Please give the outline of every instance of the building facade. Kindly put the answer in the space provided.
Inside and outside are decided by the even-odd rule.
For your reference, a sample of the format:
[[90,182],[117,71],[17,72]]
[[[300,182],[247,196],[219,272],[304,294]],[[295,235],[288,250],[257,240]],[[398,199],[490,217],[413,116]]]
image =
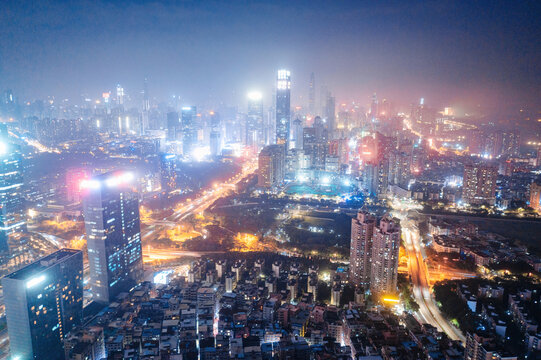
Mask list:
[[5,277],[2,281],[6,310],[7,322],[11,353],[13,359],[43,359],[64,360],[63,340],[67,333],[77,325],[81,325],[83,317],[83,255],[81,251],[69,249],[61,249]]
[[84,183],[83,187],[86,191],[83,203],[91,279],[91,285],[94,301],[107,303],[113,300],[120,292],[128,290],[139,282],[142,276],[142,254],[138,196],[134,189],[134,174],[126,171],[102,174],[91,179]]

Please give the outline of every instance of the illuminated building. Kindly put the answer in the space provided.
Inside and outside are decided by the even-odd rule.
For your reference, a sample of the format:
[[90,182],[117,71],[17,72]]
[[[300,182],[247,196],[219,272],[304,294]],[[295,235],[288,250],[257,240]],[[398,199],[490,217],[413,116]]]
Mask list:
[[167,141],[175,141],[179,140],[180,136],[180,130],[181,126],[179,116],[177,112],[171,112],[167,113]]
[[317,170],[324,170],[325,166],[325,159],[328,153],[329,148],[328,145],[328,132],[324,125],[323,120],[318,115],[314,120],[313,126],[310,128],[303,128],[303,147],[304,153],[310,157],[312,167]]
[[141,134],[144,135],[145,133],[149,128],[149,122],[150,102],[148,90],[148,82],[146,78],[144,79],[143,92],[143,102],[142,106],[141,123]]
[[284,180],[285,164],[285,156],[284,145],[269,145],[260,151],[258,161],[259,166],[258,169],[258,187],[270,188],[279,184]]
[[183,152],[184,156],[189,156],[192,152],[196,145],[197,141],[197,133],[198,131],[196,121],[197,111],[195,106],[182,106],[181,118],[182,134]]
[[258,92],[250,92],[248,95],[248,108],[246,120],[245,135],[245,145],[253,148],[257,150],[264,145],[264,135],[263,112],[262,94]]
[[351,228],[350,259],[350,279],[355,285],[359,285],[367,289],[368,289],[370,282],[372,240],[376,223],[376,218],[368,213],[363,211],[359,211],[356,218],[352,219]]
[[495,202],[495,195],[496,183],[498,171],[498,167],[492,164],[484,163],[471,163],[464,166],[463,183],[463,189],[462,198],[464,202],[471,204],[486,204],[493,205]]
[[69,249],[61,249],[3,278],[2,282],[6,311],[8,332],[10,340],[11,359],[64,359],[63,339],[76,325],[81,325],[83,316],[83,255],[81,251]]
[[117,84],[116,91],[116,97],[117,105],[122,107],[124,104],[124,88],[119,84]]
[[389,155],[389,160],[388,183],[392,185],[397,185],[404,189],[407,188],[409,181],[411,177],[411,163],[412,159],[411,155],[404,152],[393,151]]
[[17,146],[7,142],[7,130],[4,124],[0,129],[0,231],[0,252],[7,253],[9,250],[9,244],[14,244],[16,239],[26,232],[26,211],[24,203],[23,192],[22,157]]
[[278,71],[277,75],[276,92],[276,144],[286,144],[286,151],[289,147],[290,125],[291,117],[290,110],[291,112],[290,98],[291,86],[290,71],[282,69]]
[[302,149],[303,147],[303,132],[302,121],[298,118],[293,121],[292,125],[291,134],[291,148],[294,149]]
[[71,168],[66,171],[66,197],[67,201],[73,202],[77,202],[77,203],[81,201],[81,192],[80,185],[82,181],[90,177],[90,170],[83,168]]
[[335,99],[330,93],[328,93],[326,98],[325,115],[326,123],[329,134],[331,138],[333,133],[336,128]]
[[164,192],[168,195],[177,188],[177,159],[175,154],[165,154],[163,153],[159,155],[160,184],[162,192]]
[[138,196],[134,189],[134,174],[130,172],[113,172],[100,175],[84,182],[81,187],[85,190],[84,201],[84,212],[91,280],[91,288],[95,301],[107,303],[114,299],[120,292],[128,290],[140,281],[142,274],[142,255]]
[[311,115],[315,115],[315,76],[313,72],[312,72],[310,76],[309,89],[309,93],[308,100],[309,98],[308,110]]
[[370,107],[370,118],[372,123],[376,123],[377,122],[378,114],[378,102],[377,97],[375,92],[372,97],[372,99]]
[[533,209],[539,213],[541,213],[541,181],[535,181],[537,182],[533,182],[530,186],[530,205]]
[[398,220],[385,215],[380,221],[379,226],[375,228],[372,243],[370,285],[370,291],[377,293],[391,293],[396,291],[398,270],[399,252],[401,233],[401,228]]
[[213,111],[210,115],[210,150],[211,156],[215,157],[221,154],[222,146],[221,130],[221,126],[220,117],[218,113]]

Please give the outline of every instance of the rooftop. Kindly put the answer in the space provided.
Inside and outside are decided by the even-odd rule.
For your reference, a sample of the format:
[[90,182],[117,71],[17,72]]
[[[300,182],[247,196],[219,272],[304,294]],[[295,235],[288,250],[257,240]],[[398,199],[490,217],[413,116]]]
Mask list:
[[18,280],[24,280],[28,279],[41,272],[57,264],[67,258],[82,251],[79,250],[63,248],[49,255],[6,276],[8,278]]

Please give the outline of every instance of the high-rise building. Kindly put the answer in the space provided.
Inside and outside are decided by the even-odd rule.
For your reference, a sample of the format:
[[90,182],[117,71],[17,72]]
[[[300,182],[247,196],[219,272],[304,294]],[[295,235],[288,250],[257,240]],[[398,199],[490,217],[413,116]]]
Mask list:
[[291,94],[291,84],[290,71],[282,69],[278,71],[277,75],[276,92],[276,144],[286,144],[286,151],[289,147],[291,113],[290,115],[291,108],[290,100]]
[[327,128],[328,130],[329,136],[332,137],[332,135],[336,129],[336,114],[335,101],[335,97],[331,96],[330,92],[329,92],[326,98],[325,116]]
[[312,128],[303,128],[303,149],[305,154],[309,156],[312,168],[319,170],[324,170],[325,166],[325,160],[329,150],[328,143],[328,131],[325,127],[322,118],[318,116],[314,119]]
[[314,116],[316,111],[315,106],[315,76],[313,72],[312,72],[310,76],[309,91],[309,95],[308,97],[309,101],[308,108],[310,115]]
[[376,218],[372,215],[364,211],[359,211],[356,218],[352,218],[351,231],[350,256],[350,280],[356,285],[362,286],[366,290],[368,290],[370,283],[372,243],[374,231],[376,224]]
[[140,281],[142,274],[142,255],[138,196],[135,190],[134,173],[126,171],[102,174],[84,182],[81,187],[85,190],[84,199],[84,214],[91,279],[91,288],[95,301],[107,303],[114,299],[120,292],[128,290]]
[[302,121],[298,118],[292,122],[291,135],[291,148],[294,149],[302,149],[303,147],[303,132]]
[[411,177],[411,168],[412,156],[404,152],[394,151],[389,154],[389,160],[388,183],[392,185],[397,185],[406,190],[408,184]]
[[285,175],[285,152],[284,145],[269,145],[262,149],[259,154],[258,163],[258,186],[266,188],[270,188],[281,183],[284,179]]
[[142,90],[143,99],[142,107],[141,120],[141,134],[143,135],[149,128],[150,105],[150,101],[148,89],[148,82],[146,78],[144,79],[143,92]]
[[162,192],[164,192],[168,195],[177,188],[177,158],[175,154],[171,154],[161,153],[159,157],[160,183]]
[[254,149],[257,150],[264,145],[265,140],[264,135],[263,110],[262,93],[253,91],[248,94],[248,105],[245,130],[245,145]]
[[167,114],[167,141],[175,141],[180,140],[180,135],[181,125],[179,116],[177,112],[170,112],[168,113]]
[[66,171],[66,199],[71,202],[77,202],[77,203],[81,201],[81,192],[80,185],[82,181],[88,179],[90,176],[90,171],[85,168],[71,168]]
[[486,204],[493,205],[495,202],[495,191],[498,172],[498,168],[496,165],[489,163],[469,163],[464,166],[463,185],[462,198],[464,202],[471,204]]
[[83,255],[81,251],[69,249],[61,249],[3,278],[2,282],[11,352],[12,359],[43,359],[64,360],[63,340],[70,330],[82,323],[83,313]]
[[533,209],[539,213],[541,213],[541,180],[540,180],[533,182],[530,186],[530,205]]
[[120,108],[121,107],[124,105],[124,88],[119,84],[117,84],[116,91],[116,98],[117,104]]
[[401,231],[399,220],[385,215],[380,221],[379,227],[375,228],[372,243],[372,251],[371,255],[372,261],[370,279],[370,291],[377,293],[395,293],[397,285],[397,280]]
[[9,250],[9,244],[17,241],[26,230],[26,211],[23,194],[22,156],[17,146],[8,142],[7,135],[7,129],[5,124],[1,124],[0,127],[0,223],[0,252],[7,253]]
[[196,120],[197,116],[197,111],[195,106],[182,106],[181,118],[182,134],[183,152],[184,156],[190,156],[197,143],[197,138],[198,132]]
[[372,123],[376,123],[377,122],[378,114],[378,102],[376,93],[374,93],[372,97],[370,108],[370,118]]
[[222,146],[221,127],[221,122],[219,113],[214,111],[210,111],[210,150],[211,156],[215,157],[221,155]]

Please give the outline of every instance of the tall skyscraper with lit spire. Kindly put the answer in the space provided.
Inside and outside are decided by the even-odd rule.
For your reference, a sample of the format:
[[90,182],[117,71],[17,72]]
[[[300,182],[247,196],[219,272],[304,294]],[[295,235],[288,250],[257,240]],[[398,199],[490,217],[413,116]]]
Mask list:
[[285,144],[287,151],[289,144],[291,113],[291,84],[290,71],[282,69],[277,72],[276,95],[276,144]]

